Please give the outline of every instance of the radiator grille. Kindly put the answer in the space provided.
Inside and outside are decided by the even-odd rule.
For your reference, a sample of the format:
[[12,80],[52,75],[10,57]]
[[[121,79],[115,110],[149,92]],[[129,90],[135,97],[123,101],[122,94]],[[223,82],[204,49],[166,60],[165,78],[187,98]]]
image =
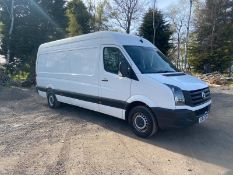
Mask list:
[[191,106],[197,106],[202,104],[210,100],[211,99],[210,92],[209,88],[203,88],[205,89],[201,89],[192,91],[183,91],[185,97],[185,101],[186,105]]

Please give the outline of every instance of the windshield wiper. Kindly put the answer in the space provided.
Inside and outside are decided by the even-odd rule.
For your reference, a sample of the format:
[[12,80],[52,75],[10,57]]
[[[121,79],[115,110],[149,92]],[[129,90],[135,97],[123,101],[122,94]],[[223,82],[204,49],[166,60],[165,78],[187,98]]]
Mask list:
[[177,71],[158,71],[156,72],[154,73],[166,73],[175,72]]

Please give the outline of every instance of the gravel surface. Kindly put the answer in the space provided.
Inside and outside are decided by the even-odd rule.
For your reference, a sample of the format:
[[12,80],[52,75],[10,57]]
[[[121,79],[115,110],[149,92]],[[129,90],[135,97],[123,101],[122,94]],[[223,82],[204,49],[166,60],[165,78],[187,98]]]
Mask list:
[[30,174],[34,175],[41,174],[49,175],[56,174],[73,174],[77,175],[88,174],[102,174],[106,175],[115,174],[150,175],[148,174],[167,175],[180,174],[231,175],[233,174],[233,90],[222,90],[219,88],[212,89],[212,97],[213,103],[211,112],[208,120],[202,124],[193,126],[189,128],[163,131],[149,139],[142,139],[135,136],[130,130],[126,122],[112,117],[83,109],[74,106],[64,105],[60,109],[53,110],[47,107],[46,100],[38,96],[34,89],[4,88],[0,86],[0,174]]

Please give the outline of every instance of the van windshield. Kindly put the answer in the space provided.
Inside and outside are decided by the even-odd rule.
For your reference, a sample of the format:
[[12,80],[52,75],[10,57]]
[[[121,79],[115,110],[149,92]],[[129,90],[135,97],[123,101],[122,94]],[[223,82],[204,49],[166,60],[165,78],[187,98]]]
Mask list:
[[134,46],[124,46],[125,49],[138,68],[141,72],[143,74],[156,73],[160,73],[177,72],[179,71],[168,59],[163,53],[158,50],[154,50],[156,49],[150,47]]

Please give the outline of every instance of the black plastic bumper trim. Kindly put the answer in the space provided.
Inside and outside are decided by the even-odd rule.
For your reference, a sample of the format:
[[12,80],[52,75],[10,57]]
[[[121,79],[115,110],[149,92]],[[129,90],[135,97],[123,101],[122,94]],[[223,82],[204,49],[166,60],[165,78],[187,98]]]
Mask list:
[[200,116],[204,115],[205,112],[209,112],[210,110],[210,105],[195,111],[193,111],[186,109],[178,109],[174,110],[161,108],[152,108],[152,110],[157,118],[159,127],[163,129],[168,128],[180,128],[190,126],[198,122]]
[[[77,93],[71,92],[60,90],[52,89],[52,92],[56,94],[57,95],[68,97],[80,100],[91,102],[108,106],[122,109],[126,109],[126,107],[128,104],[127,102],[119,100],[111,99],[107,98],[103,98],[96,96],[89,95]],[[47,92],[47,89],[43,87],[39,87],[38,85],[37,90],[44,92]]]

